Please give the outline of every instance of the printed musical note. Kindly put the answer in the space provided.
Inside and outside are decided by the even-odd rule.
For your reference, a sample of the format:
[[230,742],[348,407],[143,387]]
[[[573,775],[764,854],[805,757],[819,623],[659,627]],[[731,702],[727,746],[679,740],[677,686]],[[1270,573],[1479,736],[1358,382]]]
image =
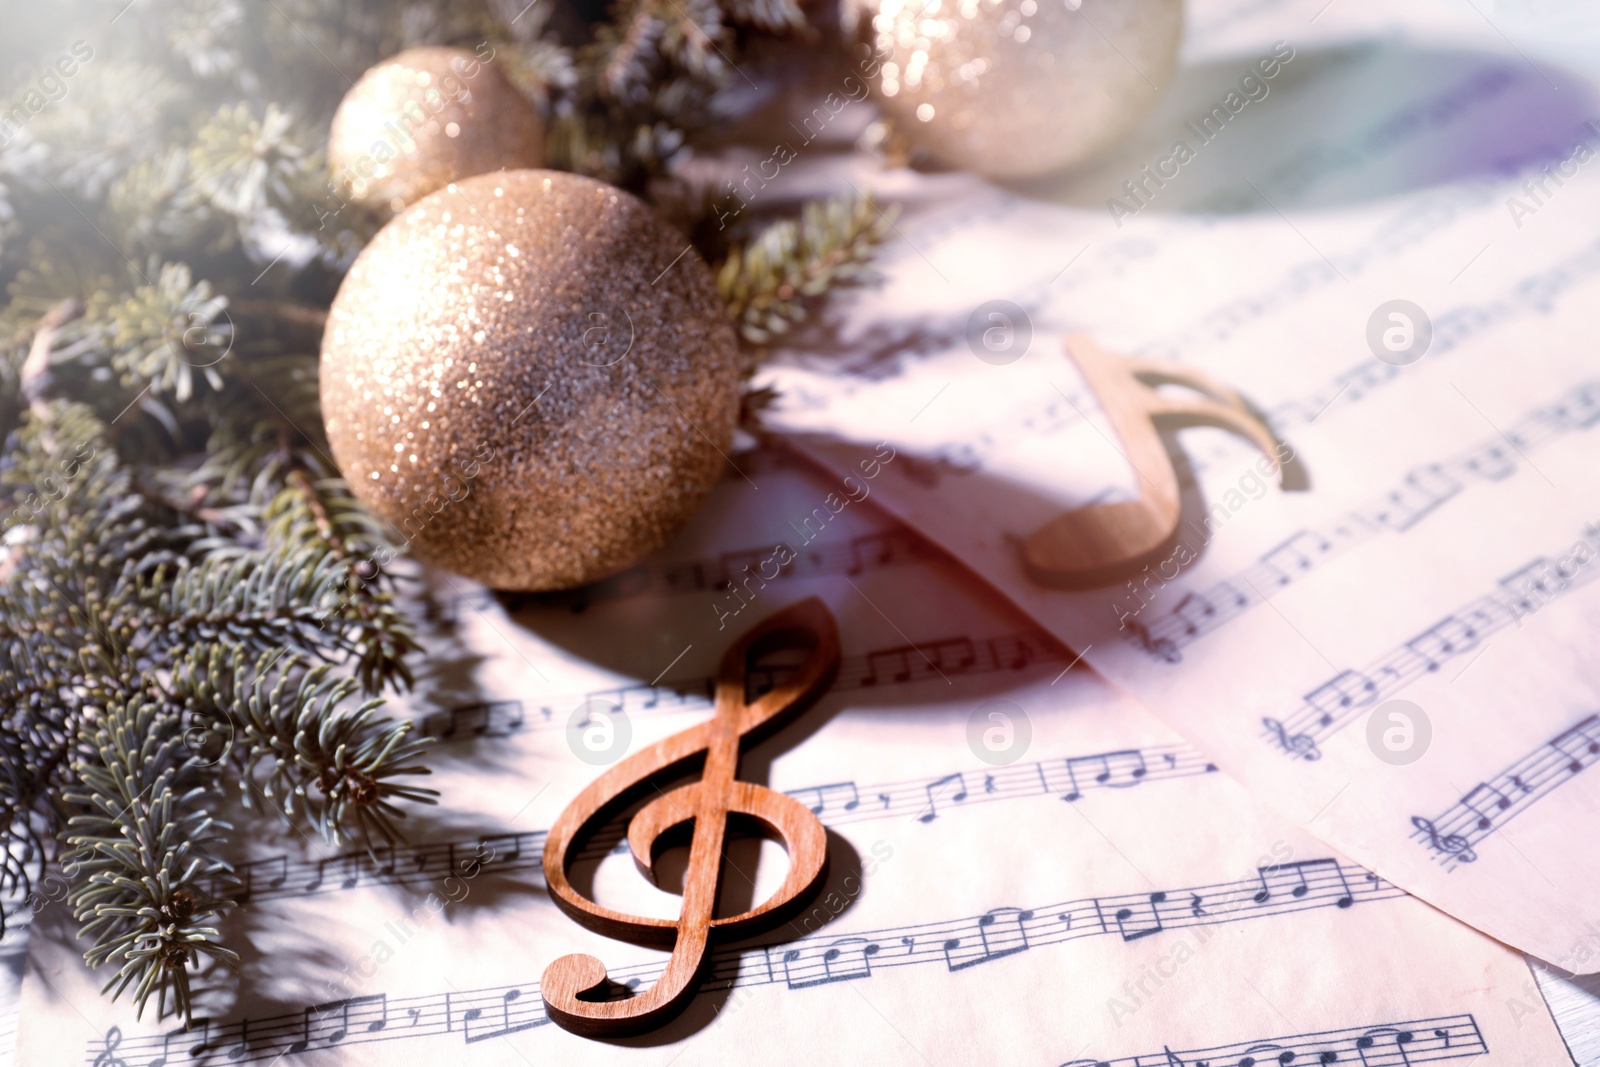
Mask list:
[[1418,655],[1424,662],[1428,671],[1436,671],[1444,662],[1478,646],[1478,631],[1471,621],[1452,615],[1406,643],[1405,647]]
[[1555,595],[1561,591],[1562,580],[1555,575],[1551,561],[1542,558],[1533,561],[1500,580],[1500,585],[1511,594],[1510,605],[1514,613],[1519,619],[1536,613]]
[[[1200,592],[1184,592],[1177,609],[1152,626],[1130,618],[1123,627],[1124,634],[1160,663],[1182,662],[1181,648],[1236,619],[1262,600],[1239,591],[1254,584],[1284,586],[1301,578],[1330,559],[1384,531],[1405,532],[1466,490],[1466,479],[1497,481],[1515,472],[1520,458],[1498,435],[1454,458],[1413,467],[1396,488],[1324,527],[1299,532],[1237,574]],[[1562,392],[1555,401],[1532,410],[1507,431],[1510,438],[1527,442],[1521,452],[1600,424],[1600,383],[1586,382]],[[1519,591],[1512,603],[1515,614],[1528,615],[1550,599],[1554,579],[1552,560],[1540,559],[1504,581],[1506,588]],[[1319,414],[1331,397],[1327,397],[1309,414]],[[1274,425],[1283,427],[1281,412],[1274,414]]]
[[1511,806],[1511,799],[1491,785],[1484,783],[1476,786],[1462,797],[1461,803],[1478,815],[1477,826],[1479,830],[1488,830],[1493,826],[1494,812],[1503,812]]
[[1070,758],[1066,761],[1067,772],[1071,787],[1062,799],[1074,802],[1082,797],[1082,782],[1091,781],[1100,786],[1115,788],[1127,788],[1141,783],[1148,772],[1143,754],[1136,750],[1125,750],[1093,756]]
[[872,686],[891,683],[902,683],[910,679],[912,672],[912,662],[911,657],[915,650],[909,647],[870,652],[867,657],[868,672],[860,681],[861,686]]
[[500,866],[511,864],[521,857],[524,840],[532,838],[533,834],[511,833],[504,833],[479,836],[480,855],[485,855],[485,861]]
[[[383,1030],[387,1024],[387,995],[381,993],[333,1001],[304,1008],[302,1015],[302,1036],[287,1047],[288,1054],[297,1054],[313,1047],[326,1047],[342,1043],[352,1031],[351,1009],[376,1005],[379,1009],[378,1018],[366,1023],[363,1028],[365,1032],[374,1033]],[[358,1012],[357,1023],[361,1021],[363,1015],[368,1013]],[[326,1028],[321,1024],[331,1019]],[[241,1045],[244,1036],[241,1031]]]
[[1500,481],[1515,473],[1517,466],[1515,454],[1501,443],[1490,443],[1481,447],[1464,461],[1465,468],[1478,477],[1492,481]]
[[241,905],[248,902],[260,891],[272,891],[282,888],[288,877],[288,858],[281,855],[240,865],[240,888],[234,892],[234,899]]
[[1263,1067],[1270,1063],[1289,1064],[1299,1057],[1297,1053],[1276,1042],[1262,1042],[1248,1046],[1238,1061],[1239,1067]]
[[871,960],[880,950],[880,945],[863,937],[850,937],[837,940],[818,950],[789,950],[784,953],[783,961],[785,982],[789,989],[799,989],[842,981],[871,977]]
[[246,1057],[249,1051],[249,1032],[250,1020],[246,1019],[242,1021],[239,1027],[238,1043],[226,1051],[227,1058],[231,1061],[237,1061]]
[[1432,513],[1464,488],[1462,483],[1446,472],[1441,464],[1429,464],[1408,473],[1402,486],[1388,494],[1382,504],[1373,511],[1373,519],[1398,532],[1405,532]]
[[923,813],[918,816],[918,821],[925,823],[931,822],[938,816],[938,803],[941,797],[947,796],[950,801],[957,803],[965,801],[968,795],[963,772],[956,772],[937,779],[926,786],[927,806]]
[[324,879],[326,867],[330,861],[326,859],[317,862],[315,869],[315,877],[304,885],[302,891],[308,893],[314,892],[321,886]]
[[[716,587],[720,590],[726,590],[740,584],[748,591],[754,582],[756,588],[763,588],[766,581],[776,578],[781,569],[777,564],[778,547],[736,550],[722,553],[718,560],[717,571],[722,576]],[[792,558],[793,553],[791,549],[785,558]]]
[[[930,812],[928,790],[933,785],[940,812],[948,807],[1048,794],[1076,800],[1083,789],[1117,789],[1144,782],[1216,772],[1217,768],[1186,743],[1167,747],[1061,758],[984,773],[982,789],[966,789],[965,771],[960,776],[876,784],[832,783],[789,790],[789,795],[809,806],[824,824],[838,825],[905,814],[919,820]],[[476,876],[480,869],[505,871],[536,865],[546,839],[543,831],[485,833],[457,841],[378,846],[375,865],[364,849],[317,860],[290,862],[282,856],[240,865],[238,877],[220,874],[211,879],[217,896],[236,894],[238,882],[253,878],[255,897],[264,898],[309,892],[327,892],[368,884],[411,884],[435,875]],[[610,853],[627,853],[629,845],[619,834],[597,833],[579,855],[594,861]],[[327,877],[329,871],[360,873],[354,882],[347,876]],[[953,794],[964,790],[968,796],[957,801]],[[876,799],[862,804],[861,797]]]
[[[1355,719],[1359,710],[1395,693],[1417,679],[1439,670],[1448,659],[1472,655],[1485,639],[1501,629],[1514,625],[1526,614],[1516,594],[1503,588],[1461,607],[1423,633],[1411,639],[1363,671],[1345,670],[1307,695],[1303,706],[1284,720],[1264,719],[1268,736],[1274,738],[1285,751],[1291,751],[1291,743],[1302,733],[1317,742],[1341,729]],[[1569,578],[1569,588],[1557,593],[1562,596],[1600,577],[1600,564],[1592,562],[1600,556],[1591,546],[1588,563],[1577,568]],[[1586,526],[1583,532],[1584,544],[1600,540],[1600,531]]]
[[[1035,663],[1075,659],[1052,639],[1036,631],[978,639],[967,636],[948,637],[920,644],[870,650],[867,654],[841,658],[835,691],[938,680],[946,683],[953,674],[977,674],[1021,670]],[[538,716],[530,722],[523,700],[495,700],[428,712],[416,720],[419,735],[446,741],[469,742],[484,736],[509,736],[520,731],[566,728],[566,712],[558,715],[551,708],[566,709],[597,700],[619,705],[628,715],[711,707],[716,681],[708,676],[652,685],[637,685],[562,695],[553,693],[540,704]],[[753,700],[795,676],[793,666],[751,668],[748,674],[749,696]]]
[[[1260,887],[1251,899],[1258,904],[1286,897],[1295,900],[1304,898],[1315,889],[1319,896],[1332,894],[1334,905],[1342,909],[1352,906],[1353,897],[1340,862],[1330,859],[1317,859],[1269,866],[1258,868]],[[1323,881],[1329,883],[1324,888]]]
[[1600,713],[1588,717],[1573,727],[1549,741],[1550,746],[1569,758],[1565,769],[1570,773],[1577,773],[1600,757]]
[[[659,593],[673,594],[711,590],[728,591],[736,585],[761,588],[764,584],[797,575],[858,574],[869,568],[881,568],[925,558],[929,554],[924,543],[911,530],[896,529],[854,537],[848,544],[798,550],[785,541],[722,552],[714,559],[694,559],[662,564],[642,564],[578,589],[518,597],[504,596],[506,610],[513,613],[528,605],[565,607],[580,613],[597,603]],[[482,610],[493,606],[497,600],[490,594],[473,601]]]
[[1162,932],[1165,928],[1159,912],[1159,905],[1165,902],[1167,895],[1163,890],[1150,894],[1147,904],[1141,908],[1127,907],[1119,908],[1114,914],[1118,930],[1125,942],[1136,940]]
[[464,728],[474,735],[481,736],[488,732],[490,721],[490,705],[485,702],[456,709],[450,728],[452,735],[456,730]]
[[1178,643],[1171,638],[1163,636],[1158,637],[1142,622],[1131,618],[1123,621],[1123,630],[1147,652],[1166,663],[1175,664],[1182,661],[1182,656],[1178,649]]
[[1400,1056],[1402,1065],[1409,1065],[1411,1061],[1406,1049],[1415,1039],[1414,1031],[1391,1026],[1372,1028],[1357,1039],[1356,1046],[1363,1064],[1370,1064],[1374,1061],[1369,1059],[1368,1052],[1380,1046],[1385,1038],[1396,1049]]
[[[179,1062],[172,1060],[171,1047],[175,1041],[188,1046],[186,1053],[189,1061],[199,1059],[210,1047],[210,1032],[212,1025],[211,1021],[206,1019],[198,1019],[178,1030],[162,1035],[159,1055],[144,1067],[166,1067],[170,1063],[174,1067],[179,1067]],[[247,1025],[248,1019],[240,1023],[241,1030]],[[196,1027],[199,1027],[199,1040],[195,1040]]]
[[972,669],[977,661],[976,649],[971,639],[966,637],[939,640],[923,647],[924,651],[936,670],[949,675],[962,674]]
[[1215,617],[1217,613],[1215,605],[1204,596],[1196,593],[1187,593],[1171,608],[1171,614],[1184,622],[1184,632],[1191,635],[1198,634],[1207,621]]
[[945,940],[943,947],[945,960],[949,971],[957,971],[1028,950],[1030,946],[1025,924],[1033,920],[1034,911],[1015,908],[999,908],[986,913],[975,920],[976,938],[970,935]]
[[1600,762],[1600,713],[1589,715],[1487,782],[1478,784],[1445,813],[1432,819],[1416,816],[1410,820],[1415,830],[1412,837],[1434,851],[1447,870],[1479,860],[1475,847],[1479,842],[1593,762]]
[[[972,917],[806,939],[789,947],[720,947],[709,953],[708,970],[729,986],[781,984],[797,990],[831,981],[870,978],[879,968],[936,964],[947,970],[962,971],[977,963],[1087,938],[1115,935],[1124,942],[1138,941],[1174,927],[1217,926],[1322,907],[1348,908],[1350,880],[1363,883],[1362,903],[1405,898],[1404,892],[1362,868],[1326,859],[1300,863],[1305,877],[1264,869],[1250,880],[1077,900],[1030,908],[1000,907]],[[202,1043],[194,1046],[193,1060],[209,1049],[236,1048],[249,1036],[248,1059],[264,1062],[298,1052],[380,1039],[393,1041],[457,1031],[471,1043],[549,1023],[541,989],[526,984],[476,990],[466,997],[449,992],[398,999],[391,1010],[411,1021],[400,1027],[387,1027],[390,1003],[381,995],[323,1004],[284,1014],[205,1025]],[[193,1042],[196,1032],[187,1030],[160,1037],[124,1038],[116,1054],[142,1063]],[[1451,1049],[1479,1047],[1470,1019],[1455,1017],[1408,1026],[1432,1047],[1440,1028],[1451,1034]],[[645,963],[623,969],[614,978],[632,991],[663,979],[663,964]],[[1340,1047],[1355,1055],[1353,1034]],[[1223,1049],[1209,1049],[1220,1067]],[[1075,923],[1078,913],[1091,917],[1090,923]],[[103,1050],[95,1041],[89,1059]]]
[[1334,679],[1307,694],[1305,698],[1308,704],[1321,711],[1320,725],[1327,726],[1350,709],[1365,706],[1374,702],[1377,696],[1377,687],[1367,676],[1358,671],[1346,670],[1336,675]]
[[1309,572],[1317,565],[1318,559],[1332,551],[1333,545],[1328,539],[1312,531],[1300,531],[1281,544],[1269,550],[1261,557],[1264,564],[1280,576],[1277,585],[1289,585],[1294,579],[1293,574]]
[[853,811],[858,807],[860,800],[856,784],[852,781],[812,787],[788,791],[787,795],[807,804],[812,813],[818,815],[834,810]]

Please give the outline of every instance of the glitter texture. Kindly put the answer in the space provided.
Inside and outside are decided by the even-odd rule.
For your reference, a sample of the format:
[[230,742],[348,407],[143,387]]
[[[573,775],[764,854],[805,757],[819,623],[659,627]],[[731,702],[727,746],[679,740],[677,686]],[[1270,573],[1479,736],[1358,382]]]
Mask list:
[[1182,27],[1182,0],[900,0],[883,0],[872,12],[870,38],[876,53],[879,102],[911,139],[945,164],[996,177],[1026,177],[1065,168],[1089,158],[1127,130],[1151,108],[1174,72]]
[[321,402],[336,461],[360,500],[408,541],[417,556],[498,588],[538,590],[572,587],[615,573],[666,541],[695,510],[723,472],[743,389],[735,334],[708,268],[683,238],[632,196],[594,180],[561,172],[527,170],[482,175],[429,195],[385,226],[356,260],[332,304],[322,346]]
[[369,69],[340,103],[331,124],[328,161],[340,193],[359,203],[392,213],[453,181],[502,169],[532,168],[543,165],[544,124],[530,102],[490,63],[465,50],[439,47],[409,49]]

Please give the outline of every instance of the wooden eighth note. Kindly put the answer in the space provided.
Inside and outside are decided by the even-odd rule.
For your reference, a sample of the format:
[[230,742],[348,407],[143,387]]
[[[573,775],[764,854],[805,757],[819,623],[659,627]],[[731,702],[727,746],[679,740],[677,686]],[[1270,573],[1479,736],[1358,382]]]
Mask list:
[[[1180,491],[1176,472],[1159,432],[1158,419],[1163,427],[1213,426],[1234,432],[1253,442],[1267,457],[1282,486],[1283,470],[1275,437],[1232,389],[1202,371],[1168,362],[1112,355],[1081,334],[1066,337],[1065,348],[1097,398],[1119,441],[1114,442],[1132,467],[1140,490],[1137,500],[1095,504],[1064,513],[1033,532],[1022,548],[1023,563],[1032,580],[1057,588],[1084,589],[1111,583],[1160,558],[1176,544],[1180,514]],[[1157,392],[1156,385],[1180,385],[1200,395],[1173,395]]]
[[[808,705],[831,684],[839,666],[839,640],[835,620],[820,599],[810,598],[764,619],[726,652],[716,677],[715,718],[667,738],[625,759],[588,786],[566,807],[549,832],[542,860],[550,897],[575,921],[606,936],[646,945],[671,946],[673,952],[657,984],[625,1000],[581,999],[604,990],[608,977],[603,962],[585,954],[566,955],[552,962],[543,973],[541,992],[549,1017],[565,1029],[589,1037],[625,1036],[655,1029],[677,1016],[694,996],[710,958],[709,944],[771,928],[795,915],[823,883],[827,865],[826,833],[815,813],[795,799],[763,786],[736,780],[740,747],[769,733]],[[657,795],[631,818],[626,835],[637,866],[653,882],[656,845],[664,833],[692,823],[692,838],[680,913],[676,920],[635,916],[608,909],[581,895],[568,880],[567,868],[588,834],[652,789]],[[770,899],[745,913],[721,919],[715,916],[728,816],[735,813],[753,817],[784,845],[790,862],[787,877]],[[809,645],[809,654],[793,677],[751,703],[746,696],[746,671],[751,661],[776,650]],[[700,780],[662,794],[658,785],[692,770],[701,763]]]

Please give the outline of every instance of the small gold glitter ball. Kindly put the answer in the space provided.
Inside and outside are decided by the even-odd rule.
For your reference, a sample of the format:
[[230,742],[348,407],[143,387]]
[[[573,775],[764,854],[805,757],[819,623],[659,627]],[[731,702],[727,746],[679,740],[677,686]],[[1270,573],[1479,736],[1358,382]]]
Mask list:
[[359,255],[332,303],[321,351],[320,397],[335,460],[361,502],[393,527],[418,557],[500,589],[545,590],[573,587],[614,573],[665,542],[695,511],[723,472],[743,390],[735,334],[709,269],[683,238],[636,198],[601,182],[563,172],[523,170],[477,176],[429,195],[389,222]]
[[883,0],[867,2],[869,52],[862,70],[877,82],[879,104],[913,142],[944,164],[999,178],[1024,178],[1067,168],[1096,154],[1142,118],[1154,104],[1175,69],[1182,27],[1182,0]]
[[331,123],[328,158],[337,191],[358,203],[397,213],[409,204],[451,182],[501,169],[537,168],[544,163],[544,127],[536,109],[490,62],[467,50],[442,47],[409,49],[369,69],[343,98]]

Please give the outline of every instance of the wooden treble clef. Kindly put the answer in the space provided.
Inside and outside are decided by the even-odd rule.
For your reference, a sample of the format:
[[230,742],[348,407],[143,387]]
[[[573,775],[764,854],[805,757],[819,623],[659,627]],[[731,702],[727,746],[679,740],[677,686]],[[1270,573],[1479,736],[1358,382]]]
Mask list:
[[[747,935],[789,919],[821,885],[826,869],[826,833],[816,815],[800,802],[766,787],[736,780],[741,747],[772,731],[827,689],[838,669],[839,643],[835,621],[823,602],[812,597],[762,621],[725,653],[716,681],[715,717],[630,756],[597,779],[570,803],[549,831],[543,858],[544,875],[552,899],[576,922],[607,936],[647,945],[672,946],[672,955],[655,986],[623,1000],[580,999],[603,989],[608,979],[603,962],[586,954],[567,955],[552,962],[543,973],[541,992],[549,1017],[566,1029],[585,1036],[620,1036],[653,1030],[678,1014],[695,994],[713,942]],[[634,916],[606,908],[580,894],[567,879],[567,866],[591,832],[660,783],[691,771],[701,763],[700,780],[657,795],[630,819],[627,836],[636,864],[652,882],[656,843],[667,831],[693,823],[681,912],[676,920]],[[789,857],[788,877],[770,899],[741,915],[715,917],[727,821],[734,812],[753,817],[784,845]],[[808,644],[810,654],[792,678],[751,702],[746,697],[748,663],[775,650]]]

